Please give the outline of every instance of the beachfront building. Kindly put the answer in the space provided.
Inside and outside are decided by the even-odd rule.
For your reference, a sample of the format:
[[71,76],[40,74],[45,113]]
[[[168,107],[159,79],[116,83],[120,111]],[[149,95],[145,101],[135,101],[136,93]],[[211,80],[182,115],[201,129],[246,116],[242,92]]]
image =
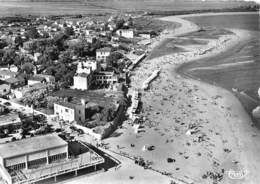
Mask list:
[[35,183],[49,178],[54,178],[56,183],[56,176],[68,173],[73,172],[77,175],[77,171],[81,169],[87,168],[94,166],[95,170],[98,164],[104,163],[104,159],[89,148],[84,144],[80,142],[74,142],[79,145],[83,151],[79,153],[71,155],[74,159],[70,159],[70,154],[77,152],[65,141],[55,134],[50,134],[48,135],[38,136],[20,140],[0,145],[0,181],[7,184],[20,184],[24,183],[29,184]]
[[134,30],[132,29],[120,29],[116,31],[117,35],[121,37],[130,38],[134,38]]
[[98,84],[102,84],[100,85],[107,84],[113,84],[118,82],[118,77],[114,72],[106,71],[100,71],[102,72],[98,72],[94,73],[93,78],[93,83]]
[[77,104],[66,102],[60,102],[54,103],[54,114],[56,115],[61,119],[65,121],[74,122],[74,121],[79,122],[84,122],[86,119],[85,108],[86,110],[86,104],[84,100],[83,101],[82,99],[81,104]]
[[83,62],[79,62],[77,68],[77,74],[73,77],[74,83],[73,88],[75,89],[84,90],[88,90],[92,84],[93,80],[93,72],[98,71],[99,71],[99,63],[96,61],[85,61]]

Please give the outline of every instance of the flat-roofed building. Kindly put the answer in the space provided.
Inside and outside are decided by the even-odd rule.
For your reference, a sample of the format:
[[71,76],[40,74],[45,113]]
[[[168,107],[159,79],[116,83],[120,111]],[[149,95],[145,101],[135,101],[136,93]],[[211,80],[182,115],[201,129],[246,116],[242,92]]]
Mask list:
[[68,143],[60,138],[60,137],[54,134],[39,136],[12,142],[0,145],[0,164],[8,170],[15,170],[28,169],[43,165],[49,164],[62,159],[68,159]]
[[79,170],[92,167],[94,172],[99,164],[104,163],[104,159],[91,149],[84,143],[78,142],[76,147],[80,146],[80,151],[74,148],[74,143],[70,142],[68,143],[55,134],[50,134],[48,135],[34,137],[4,144],[0,145],[0,183],[2,182],[6,184],[32,184],[46,179],[53,178],[56,182],[56,177],[68,173],[75,172],[75,176]]
[[0,80],[5,80],[13,77],[17,77],[16,76],[18,73],[17,72],[13,72],[9,70],[1,70],[0,73]]
[[118,77],[114,72],[104,71],[100,71],[102,72],[98,72],[94,73],[93,78],[93,82],[96,84],[110,84],[117,83],[118,81]]
[[84,90],[88,90],[90,87],[92,83],[92,73],[89,74],[85,73],[80,73],[82,74],[78,74],[73,77],[74,84],[73,87],[75,89]]
[[104,48],[98,49],[96,52],[96,60],[99,61],[106,61],[107,57],[110,56],[112,51],[111,52],[111,48],[106,47]]
[[134,30],[132,29],[120,29],[116,31],[117,35],[121,37],[130,38],[134,38]]
[[54,114],[58,116],[61,119],[65,121],[74,122],[72,121],[80,122],[84,122],[86,118],[85,112],[86,106],[84,99],[81,103],[82,104],[77,104],[66,102],[60,102],[54,103]]

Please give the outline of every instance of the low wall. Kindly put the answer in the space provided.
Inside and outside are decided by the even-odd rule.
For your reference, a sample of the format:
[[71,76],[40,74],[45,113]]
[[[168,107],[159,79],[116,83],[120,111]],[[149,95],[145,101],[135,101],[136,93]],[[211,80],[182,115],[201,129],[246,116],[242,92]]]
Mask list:
[[123,121],[125,109],[126,109],[125,106],[121,105],[118,108],[116,117],[115,118],[113,122],[111,123],[106,127],[104,127],[103,132],[99,134],[94,132],[93,129],[88,128],[77,124],[75,124],[75,127],[79,129],[83,130],[83,132],[92,136],[99,140],[109,137],[117,128]]
[[101,140],[102,136],[101,135],[94,132],[93,131],[92,129],[85,127],[77,124],[73,125],[77,128],[82,130],[83,132],[92,136],[99,140]]
[[122,125],[122,123],[124,119],[124,115],[126,108],[124,105],[120,105],[118,109],[117,114],[113,122],[105,129],[104,130],[102,134],[102,139],[109,137],[117,128],[121,123]]

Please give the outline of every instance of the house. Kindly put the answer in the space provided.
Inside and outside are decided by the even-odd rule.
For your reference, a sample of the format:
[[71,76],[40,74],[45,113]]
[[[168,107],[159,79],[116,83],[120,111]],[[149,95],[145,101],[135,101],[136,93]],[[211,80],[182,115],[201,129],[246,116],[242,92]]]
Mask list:
[[85,35],[85,41],[86,39],[87,43],[91,43],[91,44],[95,42],[97,39],[95,36],[91,36],[87,35],[86,37]]
[[92,71],[91,73],[87,74],[89,73],[83,73],[75,75],[73,78],[74,83],[73,88],[75,89],[84,90],[88,90],[90,87],[92,83]]
[[35,74],[37,75],[33,75],[36,77],[43,78],[47,81],[46,82],[50,83],[54,83],[55,81],[55,77],[51,75],[39,74]]
[[95,72],[93,76],[93,83],[98,84],[102,84],[100,85],[107,84],[113,84],[118,82],[118,76],[113,72],[106,71],[102,71],[100,72]]
[[18,73],[17,72],[13,72],[9,70],[1,70],[0,73],[0,80],[5,80],[13,77],[17,77],[16,76]]
[[81,104],[76,104],[68,102],[60,102],[54,103],[54,114],[58,116],[61,119],[65,121],[74,122],[72,121],[80,122],[84,122],[86,119],[86,114],[85,108],[86,110],[86,104],[85,100],[82,99],[81,102]]
[[4,82],[9,85],[11,85],[9,86],[13,89],[19,87],[21,87],[25,85],[25,79],[21,77],[17,76],[19,77],[14,77],[6,79]]
[[94,31],[92,30],[85,30],[85,35],[90,35],[94,33]]
[[18,72],[18,67],[17,67],[14,65],[9,65],[11,66],[8,65],[6,66],[0,67],[0,71],[5,70],[7,70],[13,72]]
[[98,49],[96,52],[96,60],[99,61],[106,61],[107,57],[110,56],[112,51],[111,52],[111,48],[106,47],[104,48]]
[[33,57],[35,62],[37,62],[42,54],[37,52],[36,54],[35,52]]
[[139,36],[146,39],[151,39],[151,34],[149,33],[140,33]]
[[23,43],[23,49],[27,51],[31,49],[35,43],[35,40],[29,40],[31,41],[27,41]]
[[107,25],[107,26],[110,31],[112,31],[116,30],[116,26],[117,28],[116,23],[112,22]]
[[93,71],[95,71],[99,70],[99,63],[96,61],[91,60],[87,61],[79,62],[77,66],[77,72],[78,74],[85,73],[89,74]]
[[43,90],[48,88],[48,85],[47,84],[39,83],[35,83],[35,84],[28,86],[28,85],[26,86],[13,89],[11,91],[13,95],[13,97],[19,99],[24,97],[24,95],[27,95],[25,94],[30,93],[37,90]]
[[31,86],[35,84],[41,83],[45,83],[46,81],[47,80],[43,77],[41,77],[39,76],[35,75],[31,77],[28,79],[28,86]]
[[130,38],[134,38],[134,30],[132,29],[120,29],[116,31],[117,35],[121,37]]

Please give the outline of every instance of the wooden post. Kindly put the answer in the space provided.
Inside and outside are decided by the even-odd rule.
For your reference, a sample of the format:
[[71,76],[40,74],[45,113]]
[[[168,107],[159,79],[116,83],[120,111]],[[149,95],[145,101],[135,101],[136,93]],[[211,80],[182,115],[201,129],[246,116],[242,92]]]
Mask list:
[[75,176],[79,175],[78,174],[76,169],[75,172]]
[[54,181],[56,184],[57,180],[57,177],[55,175],[54,177]]

